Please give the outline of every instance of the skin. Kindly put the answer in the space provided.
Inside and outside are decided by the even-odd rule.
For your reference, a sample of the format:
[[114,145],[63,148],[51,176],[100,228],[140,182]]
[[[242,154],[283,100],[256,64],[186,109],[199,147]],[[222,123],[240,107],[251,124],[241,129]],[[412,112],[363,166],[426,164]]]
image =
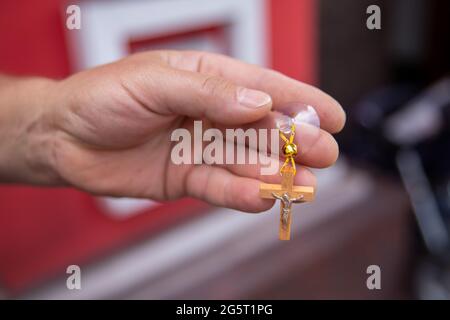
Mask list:
[[296,159],[299,167],[295,183],[315,186],[316,182],[313,174],[303,166],[323,168],[332,165],[338,157],[338,146],[331,134],[341,131],[345,122],[345,114],[341,107],[333,98],[316,88],[289,78],[279,73],[219,55],[192,51],[155,51],[132,55],[120,61],[81,72],[60,81],[38,78],[21,79],[0,76],[0,181],[51,186],[71,186],[99,195],[137,197],[158,200],[169,200],[187,196],[196,197],[215,205],[228,207],[248,212],[260,212],[270,208],[275,201],[258,198],[259,181],[272,182],[279,181],[279,176],[259,176],[259,165],[174,165],[170,159],[171,148],[170,135],[174,129],[182,127],[192,130],[194,119],[203,119],[205,128],[273,128],[276,116],[285,104],[295,101],[313,105],[320,118],[322,128],[300,128],[295,131],[302,143]]

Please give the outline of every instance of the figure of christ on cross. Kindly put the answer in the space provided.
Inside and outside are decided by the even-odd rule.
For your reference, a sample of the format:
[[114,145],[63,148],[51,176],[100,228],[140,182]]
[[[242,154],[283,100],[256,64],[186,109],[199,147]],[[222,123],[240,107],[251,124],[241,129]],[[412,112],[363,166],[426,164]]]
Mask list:
[[279,238],[281,240],[290,240],[291,212],[292,203],[307,202],[313,201],[315,192],[314,187],[304,186],[295,186],[293,182],[295,174],[295,169],[291,167],[284,167],[281,173],[282,179],[281,184],[271,184],[261,183],[260,188],[260,197],[281,200],[280,209],[280,215]]

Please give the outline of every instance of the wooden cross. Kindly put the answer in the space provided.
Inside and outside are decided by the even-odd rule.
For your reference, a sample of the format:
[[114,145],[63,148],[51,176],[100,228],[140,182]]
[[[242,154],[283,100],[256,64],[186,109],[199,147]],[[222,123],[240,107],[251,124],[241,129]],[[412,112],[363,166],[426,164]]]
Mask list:
[[260,183],[260,197],[270,199],[276,199],[281,200],[280,209],[280,215],[279,238],[281,240],[290,240],[291,212],[291,207],[292,203],[305,202],[309,202],[314,200],[314,194],[315,192],[314,187],[306,186],[295,186],[293,183],[295,172],[292,167],[285,167],[281,174],[282,176],[282,180],[281,184],[272,184]]

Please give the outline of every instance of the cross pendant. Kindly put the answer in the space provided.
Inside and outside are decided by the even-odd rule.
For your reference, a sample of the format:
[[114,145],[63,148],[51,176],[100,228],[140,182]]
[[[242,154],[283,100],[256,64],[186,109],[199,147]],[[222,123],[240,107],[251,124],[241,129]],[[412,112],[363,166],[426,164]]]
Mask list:
[[304,186],[295,186],[293,183],[295,172],[292,167],[287,167],[281,172],[282,180],[281,184],[272,184],[260,183],[260,198],[277,199],[281,201],[280,208],[280,215],[279,238],[281,240],[290,240],[291,210],[292,203],[306,202],[313,201],[315,192],[314,187]]

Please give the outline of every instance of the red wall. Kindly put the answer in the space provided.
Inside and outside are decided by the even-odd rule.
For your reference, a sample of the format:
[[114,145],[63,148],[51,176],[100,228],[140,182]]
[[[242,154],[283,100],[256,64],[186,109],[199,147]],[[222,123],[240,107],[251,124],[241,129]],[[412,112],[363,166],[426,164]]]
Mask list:
[[69,74],[69,67],[68,56],[64,37],[63,18],[60,11],[61,9],[59,0],[2,0],[0,3],[0,71],[5,73],[22,74],[32,74],[53,77],[63,77]]
[[317,4],[315,0],[271,0],[269,3],[269,20],[271,24],[271,32],[270,36],[271,48],[269,48],[269,54],[271,54],[271,62],[273,68],[289,76],[311,84],[317,83],[317,63],[318,59],[317,54],[317,42],[318,26],[316,12],[316,8]]

